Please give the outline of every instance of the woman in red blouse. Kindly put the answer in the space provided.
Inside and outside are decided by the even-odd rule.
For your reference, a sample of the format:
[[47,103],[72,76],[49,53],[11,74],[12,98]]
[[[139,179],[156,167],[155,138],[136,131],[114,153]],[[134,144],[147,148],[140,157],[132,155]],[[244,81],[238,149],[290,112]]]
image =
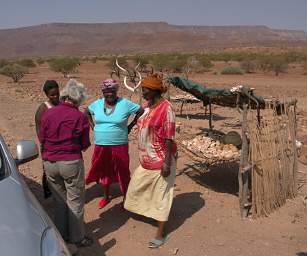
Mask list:
[[158,227],[156,235],[149,243],[149,248],[158,248],[166,242],[167,237],[164,233],[164,228],[168,218],[173,199],[173,189],[175,180],[176,168],[177,149],[175,141],[175,115],[170,102],[162,97],[162,93],[166,93],[166,87],[163,86],[162,78],[155,74],[144,79],[141,83],[143,98],[147,101],[148,105],[144,113],[138,120],[139,136],[139,155],[140,165],[134,172],[129,185],[124,207],[129,211],[149,217],[158,221]]

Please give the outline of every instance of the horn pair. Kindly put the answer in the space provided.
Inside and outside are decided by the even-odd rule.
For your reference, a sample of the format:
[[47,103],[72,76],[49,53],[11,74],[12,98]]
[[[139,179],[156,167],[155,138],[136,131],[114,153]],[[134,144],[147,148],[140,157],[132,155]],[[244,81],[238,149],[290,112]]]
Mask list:
[[135,70],[135,74],[137,74],[139,78],[139,80],[137,84],[133,87],[129,86],[127,83],[127,73],[129,76],[129,72],[118,64],[118,60],[116,58],[116,65],[120,70],[124,72],[124,85],[129,91],[134,92],[135,92],[138,87],[139,87],[141,83],[142,77],[140,73],[137,69],[139,67],[140,63],[140,62],[138,63],[134,69]]

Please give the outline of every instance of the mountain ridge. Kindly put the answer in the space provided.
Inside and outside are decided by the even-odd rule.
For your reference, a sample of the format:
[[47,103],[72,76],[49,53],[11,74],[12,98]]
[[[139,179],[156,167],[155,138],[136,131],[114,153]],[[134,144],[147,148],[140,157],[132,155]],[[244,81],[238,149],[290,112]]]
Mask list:
[[119,53],[139,53],[162,52],[174,52],[178,51],[182,52],[201,51],[218,48],[262,45],[299,45],[306,44],[307,40],[307,35],[305,31],[301,30],[277,29],[272,29],[266,26],[259,25],[251,26],[221,26],[171,25],[162,21],[160,22],[138,22],[116,23],[50,23],[26,27],[5,29],[0,29],[0,58],[34,57],[41,56],[68,55],[75,54],[79,55],[90,54]]

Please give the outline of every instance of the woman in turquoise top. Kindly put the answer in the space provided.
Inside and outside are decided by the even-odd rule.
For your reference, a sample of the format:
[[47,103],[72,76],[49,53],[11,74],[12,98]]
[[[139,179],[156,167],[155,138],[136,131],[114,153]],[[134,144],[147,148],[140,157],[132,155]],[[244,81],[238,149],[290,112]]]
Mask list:
[[[102,184],[104,191],[104,196],[99,203],[99,208],[102,208],[110,202],[109,193],[109,185],[112,183],[119,183],[122,193],[125,196],[129,183],[130,179],[128,146],[128,134],[133,126],[136,124],[138,117],[142,115],[143,109],[138,105],[129,100],[117,96],[118,84],[115,80],[108,79],[102,82],[101,88],[104,97],[93,102],[87,109],[90,125],[94,132],[94,141],[95,147],[92,159],[92,166],[88,173],[86,180],[86,184],[93,182],[99,182]],[[134,119],[128,126],[128,120],[131,115],[135,115]]]

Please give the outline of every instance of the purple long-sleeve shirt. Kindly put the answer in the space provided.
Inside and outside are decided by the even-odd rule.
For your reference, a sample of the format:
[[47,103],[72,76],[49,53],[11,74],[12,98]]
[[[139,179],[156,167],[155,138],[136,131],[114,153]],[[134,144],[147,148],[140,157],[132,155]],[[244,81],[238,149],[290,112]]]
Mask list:
[[48,110],[44,114],[41,121],[39,136],[40,141],[43,147],[42,154],[42,159],[49,161],[65,161],[81,159],[82,157],[82,151],[90,146],[89,133],[89,123],[86,115],[79,111],[77,107],[67,102],[61,102],[59,105]]

